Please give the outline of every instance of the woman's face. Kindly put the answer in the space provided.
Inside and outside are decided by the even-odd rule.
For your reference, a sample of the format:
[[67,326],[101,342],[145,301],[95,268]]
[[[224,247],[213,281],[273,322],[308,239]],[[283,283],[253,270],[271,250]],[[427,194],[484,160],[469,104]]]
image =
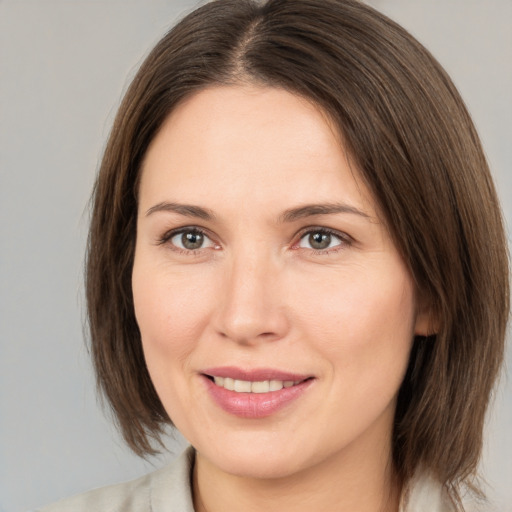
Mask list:
[[275,88],[226,87],[204,89],[178,106],[166,121],[147,152],[142,170],[133,279],[135,309],[149,373],[164,407],[179,430],[213,466],[231,474],[265,477],[283,476],[327,462],[376,457],[388,460],[396,395],[404,375],[414,334],[424,331],[425,318],[417,314],[412,280],[378,214],[376,204],[352,167],[334,129],[319,109],[300,97]]

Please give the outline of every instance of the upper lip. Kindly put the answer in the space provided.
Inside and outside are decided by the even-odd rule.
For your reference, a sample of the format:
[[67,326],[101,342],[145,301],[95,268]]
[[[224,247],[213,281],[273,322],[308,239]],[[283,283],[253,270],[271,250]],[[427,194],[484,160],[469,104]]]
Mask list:
[[245,369],[229,366],[210,368],[201,371],[202,374],[212,377],[218,377],[231,378],[236,380],[251,381],[253,382],[269,380],[290,381],[302,381],[311,377],[311,375],[301,374],[269,368],[263,368]]

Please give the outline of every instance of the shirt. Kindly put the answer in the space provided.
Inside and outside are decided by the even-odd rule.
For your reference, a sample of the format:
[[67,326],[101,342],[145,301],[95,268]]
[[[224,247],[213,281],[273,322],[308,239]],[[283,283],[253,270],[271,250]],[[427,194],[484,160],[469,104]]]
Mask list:
[[[191,484],[191,474],[194,462],[195,452],[192,447],[188,447],[174,462],[159,470],[155,471],[135,480],[97,489],[69,498],[65,499],[34,512],[189,512],[194,512]],[[400,512],[453,512],[455,511],[441,485],[425,475],[413,479],[402,500],[400,507]]]

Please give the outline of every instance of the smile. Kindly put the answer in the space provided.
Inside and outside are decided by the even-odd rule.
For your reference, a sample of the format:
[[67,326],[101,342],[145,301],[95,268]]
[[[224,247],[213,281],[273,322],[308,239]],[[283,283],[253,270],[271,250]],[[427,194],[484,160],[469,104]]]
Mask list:
[[277,380],[249,381],[245,380],[239,380],[228,377],[222,377],[214,376],[213,378],[215,385],[230,391],[234,391],[238,393],[267,393],[275,391],[279,391],[284,388],[289,388],[300,383],[302,381],[285,380],[287,381]]
[[214,404],[231,415],[246,419],[259,419],[274,415],[284,408],[298,402],[301,398],[313,384],[316,378],[312,376],[273,369],[242,369],[235,367],[218,367],[204,370],[201,374],[204,386]]

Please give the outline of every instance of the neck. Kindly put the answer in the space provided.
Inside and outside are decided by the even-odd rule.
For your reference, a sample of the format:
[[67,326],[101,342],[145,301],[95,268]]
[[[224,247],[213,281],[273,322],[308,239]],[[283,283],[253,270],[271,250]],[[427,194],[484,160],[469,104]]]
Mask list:
[[336,454],[318,464],[290,475],[277,478],[255,478],[242,475],[235,475],[224,472],[197,452],[193,476],[194,503],[196,512],[227,512],[239,510],[246,512],[281,512],[286,509],[301,512],[316,510],[327,512],[397,512],[399,508],[400,486],[392,468],[390,447],[384,451],[374,451],[370,449],[363,453],[359,450],[345,449],[344,453]]

